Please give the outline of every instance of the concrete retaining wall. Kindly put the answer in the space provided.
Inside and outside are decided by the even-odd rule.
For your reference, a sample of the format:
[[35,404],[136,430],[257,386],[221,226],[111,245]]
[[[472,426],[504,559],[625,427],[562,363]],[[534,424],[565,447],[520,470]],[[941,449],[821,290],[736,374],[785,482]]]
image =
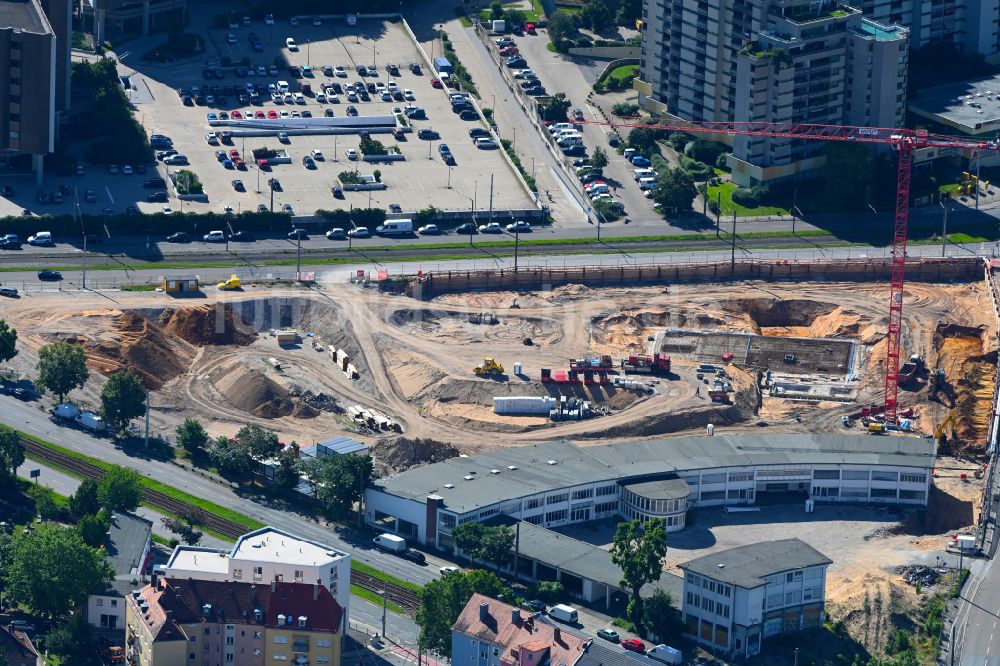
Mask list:
[[622,46],[618,47],[574,47],[569,49],[569,55],[576,56],[603,59],[637,59],[641,57],[641,47],[631,46]]
[[[800,281],[856,281],[861,282],[890,280],[891,259],[873,259],[803,262],[738,261],[733,265],[728,262],[697,264],[663,264],[610,266],[530,267],[515,271],[511,269],[428,272],[412,281],[409,294],[417,298],[427,298],[439,293],[497,289],[508,290],[530,290],[547,289],[567,284],[583,284],[595,287],[644,284],[714,282],[729,280]],[[969,281],[982,279],[982,261],[976,257],[937,259],[909,259],[906,266],[906,279],[910,281],[938,282],[947,281]]]

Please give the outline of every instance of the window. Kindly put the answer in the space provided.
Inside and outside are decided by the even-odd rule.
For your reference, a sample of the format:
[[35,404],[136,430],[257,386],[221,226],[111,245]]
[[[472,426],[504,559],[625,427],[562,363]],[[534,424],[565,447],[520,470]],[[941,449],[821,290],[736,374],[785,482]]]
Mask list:
[[730,483],[739,482],[752,481],[754,477],[753,472],[734,472],[729,474],[728,479]]
[[798,582],[802,581],[803,577],[803,573],[800,569],[799,571],[790,572],[786,574],[785,579],[786,583]]
[[331,641],[328,639],[316,639],[316,647],[321,648],[327,648],[331,647]]
[[871,481],[890,481],[894,482],[898,480],[898,473],[893,471],[872,471],[871,476]]
[[852,470],[848,469],[842,471],[842,480],[869,480],[869,472],[866,470]]
[[720,613],[724,618],[729,618],[730,616],[730,607],[728,606],[721,606]]
[[571,520],[575,521],[585,521],[590,519],[590,507],[585,507],[583,508],[574,508],[571,513]]
[[813,479],[840,479],[840,470],[814,470]]
[[197,639],[197,636],[193,635],[189,637],[189,642],[194,643],[196,643]]
[[896,489],[892,488],[871,488],[871,498],[896,498]]
[[524,518],[525,522],[535,525],[540,525],[543,519],[543,514],[538,515],[530,516]]
[[568,493],[560,493],[562,494],[552,495],[546,498],[546,504],[552,504],[564,502],[568,501]]
[[301,570],[295,570],[294,575],[295,579],[300,579],[304,577],[303,575],[303,571]]
[[604,496],[617,494],[618,490],[618,485],[612,485],[599,487],[595,491],[597,496]]
[[926,474],[901,473],[900,478],[900,482],[913,483],[926,483]]
[[456,516],[452,514],[442,513],[439,514],[440,522],[440,527],[446,531],[450,531],[455,528],[457,520]]
[[103,598],[99,597],[96,600],[96,606],[98,607],[102,607],[104,602]]
[[238,578],[236,579],[242,578],[242,569],[234,569],[233,574],[234,578]]
[[545,517],[545,522],[553,522],[565,520],[568,512],[564,509],[562,510],[553,511],[547,513]]
[[102,628],[114,629],[117,628],[117,622],[118,618],[114,615],[105,614],[101,614],[100,619],[100,624]]
[[584,489],[573,491],[572,496],[572,500],[578,500],[591,498],[593,495],[593,491],[590,487],[586,489]]
[[782,594],[775,594],[767,596],[766,608],[770,609],[782,606]]
[[117,603],[118,603],[117,599],[111,599],[110,602],[110,606],[113,608],[117,608]]
[[600,503],[595,506],[595,513],[609,513],[617,511],[618,506],[617,502],[609,502],[605,503]]
[[537,508],[542,506],[542,498],[533,498],[524,501],[524,510],[528,510]]
[[287,644],[288,642],[288,637],[283,635],[276,635],[274,639],[274,643],[277,644]]
[[274,660],[279,661],[287,661],[287,657],[286,653],[275,653],[273,657]]
[[204,635],[210,635],[210,629],[209,627],[205,627],[204,630]]
[[196,660],[197,656],[196,653],[190,653],[189,656],[189,661],[193,661]]
[[801,591],[796,590],[785,593],[785,604],[796,604],[800,603],[802,595]]
[[317,656],[315,660],[316,665],[317,664],[330,664],[330,657],[326,656]]
[[226,645],[233,645],[234,643],[234,636],[226,636]]
[[230,663],[234,661],[234,654],[232,653],[227,653],[225,657],[225,662]]

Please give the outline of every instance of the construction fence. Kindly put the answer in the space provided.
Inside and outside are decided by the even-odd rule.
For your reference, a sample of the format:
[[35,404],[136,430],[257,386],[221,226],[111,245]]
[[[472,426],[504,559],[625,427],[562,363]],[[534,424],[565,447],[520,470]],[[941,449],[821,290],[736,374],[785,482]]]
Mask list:
[[[543,290],[569,284],[581,284],[594,287],[673,283],[717,282],[729,280],[792,281],[869,281],[890,280],[891,258],[866,258],[862,259],[803,261],[786,261],[742,260],[705,263],[671,264],[640,264],[609,266],[568,266],[562,267],[534,266],[517,269],[430,271],[411,278],[408,294],[417,298],[429,298],[439,293],[484,290]],[[969,281],[982,279],[983,262],[979,257],[957,258],[913,258],[906,261],[906,280],[926,282]]]

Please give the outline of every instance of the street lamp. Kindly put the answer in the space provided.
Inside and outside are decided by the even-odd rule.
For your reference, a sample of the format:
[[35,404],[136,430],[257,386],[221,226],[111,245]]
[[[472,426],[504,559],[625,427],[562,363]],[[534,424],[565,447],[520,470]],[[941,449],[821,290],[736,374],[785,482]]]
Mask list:
[[380,594],[383,598],[382,623],[382,637],[385,638],[386,634],[386,626],[387,604],[387,590],[378,590],[376,594]]

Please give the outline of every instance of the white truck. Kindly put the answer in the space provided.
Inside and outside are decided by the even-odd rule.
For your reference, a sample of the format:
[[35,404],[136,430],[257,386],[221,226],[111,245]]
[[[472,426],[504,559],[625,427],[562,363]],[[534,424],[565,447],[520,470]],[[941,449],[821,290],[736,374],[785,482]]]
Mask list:
[[405,539],[395,535],[384,533],[373,539],[373,544],[377,549],[397,554],[400,554],[406,551],[407,547]]
[[651,648],[646,655],[651,658],[666,664],[674,665],[683,663],[683,653],[679,650],[664,644],[661,644]]
[[78,425],[94,432],[103,432],[106,426],[100,416],[91,412],[81,412],[76,406],[66,403],[62,403],[51,409],[51,413],[56,417],[67,421],[71,421]]
[[548,612],[549,617],[561,622],[572,624],[576,624],[578,621],[578,615],[577,610],[570,606],[558,604],[551,607]]
[[412,220],[406,219],[388,220],[382,225],[376,226],[376,232],[385,236],[409,234],[413,232],[413,225]]

